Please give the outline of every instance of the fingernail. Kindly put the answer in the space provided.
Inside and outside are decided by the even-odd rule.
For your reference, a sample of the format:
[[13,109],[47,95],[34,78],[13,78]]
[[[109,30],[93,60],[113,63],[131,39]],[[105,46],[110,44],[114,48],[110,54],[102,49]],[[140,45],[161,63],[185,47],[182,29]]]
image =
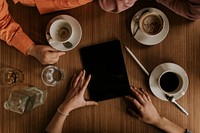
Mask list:
[[133,89],[132,85],[130,88],[131,89]]
[[63,51],[61,55],[65,55],[65,51],[64,53]]
[[129,98],[129,96],[125,96],[125,98]]

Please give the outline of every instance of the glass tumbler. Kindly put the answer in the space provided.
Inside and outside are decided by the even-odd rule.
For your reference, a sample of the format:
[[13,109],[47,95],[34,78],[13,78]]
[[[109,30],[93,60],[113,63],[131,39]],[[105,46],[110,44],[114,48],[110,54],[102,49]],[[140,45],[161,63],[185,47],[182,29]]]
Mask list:
[[5,87],[10,87],[16,84],[21,83],[23,82],[24,78],[24,73],[23,75],[22,71],[19,70],[14,68],[4,67],[5,68],[1,68],[0,71],[0,87],[7,88]]
[[12,91],[9,96],[7,101],[4,103],[4,107],[7,111],[8,110],[21,114],[22,114],[27,111],[29,111],[43,104],[44,104],[45,100],[47,96],[47,91],[45,90],[41,90],[35,87],[28,87],[30,88],[14,91]]
[[43,69],[41,76],[43,83],[48,86],[55,86],[59,83],[61,82],[64,77],[64,73],[63,70],[58,68],[58,67],[51,65],[47,66]]

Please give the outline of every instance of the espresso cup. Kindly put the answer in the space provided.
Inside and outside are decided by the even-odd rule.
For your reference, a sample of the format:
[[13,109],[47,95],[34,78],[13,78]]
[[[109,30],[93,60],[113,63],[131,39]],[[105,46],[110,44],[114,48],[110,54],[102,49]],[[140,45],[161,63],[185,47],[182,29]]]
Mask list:
[[159,86],[164,93],[169,94],[175,94],[179,92],[180,91],[181,91],[183,84],[183,80],[181,76],[176,72],[171,70],[166,70],[168,71],[165,71],[159,76],[158,81]]
[[161,16],[162,15],[157,14],[159,13],[153,12],[147,12],[145,13],[140,17],[139,22],[139,27],[142,32],[147,35],[150,36],[156,35],[161,32],[163,28],[164,22]]
[[53,40],[58,42],[60,43],[64,43],[68,42],[71,37],[73,33],[73,29],[72,27],[66,20],[62,19],[59,19],[55,21],[51,24],[50,29],[50,35]]

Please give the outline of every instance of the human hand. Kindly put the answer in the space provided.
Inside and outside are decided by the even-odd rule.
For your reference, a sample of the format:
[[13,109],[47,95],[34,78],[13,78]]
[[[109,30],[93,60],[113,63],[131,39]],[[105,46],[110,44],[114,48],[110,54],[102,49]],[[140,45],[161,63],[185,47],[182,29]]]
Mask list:
[[44,65],[45,64],[52,64],[56,63],[59,59],[59,57],[65,54],[65,52],[60,52],[49,46],[43,45],[34,45],[32,46],[28,49],[27,54],[32,56],[36,58],[38,60]]
[[71,82],[70,89],[66,97],[64,102],[63,103],[59,108],[60,111],[65,114],[69,114],[69,112],[77,108],[83,107],[85,106],[96,105],[98,104],[94,101],[86,101],[84,98],[84,94],[89,82],[91,78],[91,75],[89,75],[85,80],[85,74],[86,74],[85,70],[83,70],[77,75],[75,74]]
[[143,121],[149,124],[156,125],[160,121],[162,117],[161,117],[152,103],[151,99],[147,92],[143,89],[142,88],[140,89],[134,88],[136,87],[131,87],[131,90],[134,95],[137,98],[134,98],[130,96],[126,96],[126,100],[127,99],[136,107],[136,111],[132,109],[128,109],[128,112],[132,115],[137,117],[138,119]]

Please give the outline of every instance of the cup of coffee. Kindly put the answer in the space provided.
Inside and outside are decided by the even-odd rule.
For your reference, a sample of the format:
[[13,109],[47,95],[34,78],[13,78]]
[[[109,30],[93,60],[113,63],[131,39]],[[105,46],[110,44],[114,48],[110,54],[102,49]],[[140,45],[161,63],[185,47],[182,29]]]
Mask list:
[[176,72],[171,70],[166,70],[168,71],[165,71],[159,76],[158,81],[159,86],[164,93],[169,94],[175,94],[179,92],[182,88],[183,84],[183,80],[181,76]]
[[51,24],[50,29],[50,35],[53,40],[58,42],[60,43],[64,43],[68,42],[71,37],[73,33],[73,29],[72,27],[66,20],[62,19],[59,19],[55,21]]
[[155,12],[147,12],[145,13],[140,17],[139,22],[139,27],[142,32],[147,35],[150,36],[156,35],[161,32],[163,28],[164,22],[160,14],[159,14]]

